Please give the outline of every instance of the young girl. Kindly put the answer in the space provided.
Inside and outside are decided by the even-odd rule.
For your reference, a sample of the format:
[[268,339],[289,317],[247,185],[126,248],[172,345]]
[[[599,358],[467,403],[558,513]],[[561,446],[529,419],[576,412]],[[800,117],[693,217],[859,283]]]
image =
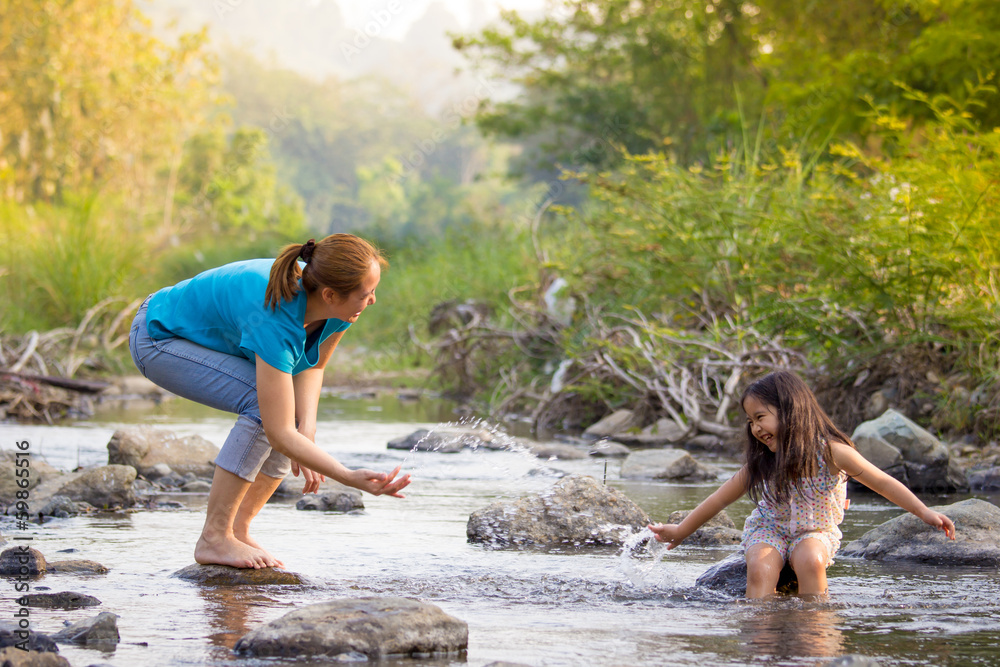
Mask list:
[[947,516],[929,509],[901,483],[867,461],[844,433],[835,426],[804,382],[795,374],[779,370],[754,382],[744,391],[740,402],[748,418],[744,466],[678,524],[657,524],[649,526],[658,541],[668,543],[668,549],[674,548],[717,513],[747,493],[758,505],[745,522],[742,544],[747,565],[747,598],[760,598],[773,594],[786,559],[796,574],[800,595],[822,595],[827,593],[826,571],[839,547],[842,535],[838,527],[845,513],[847,477],[855,479],[954,539],[955,526]]
[[276,260],[262,259],[237,262],[213,269],[153,294],[141,305],[130,332],[130,348],[134,362],[143,375],[172,393],[239,416],[220,452],[208,499],[206,522],[193,554],[198,563],[257,568],[283,565],[249,535],[249,525],[289,471],[305,476],[305,493],[316,491],[325,476],[375,495],[403,497],[400,491],[409,484],[409,476],[361,469],[350,470],[315,444],[317,413],[324,368],[344,333],[376,299],[375,293],[385,261],[378,250],[362,239],[349,234],[335,234],[320,240],[286,246]]

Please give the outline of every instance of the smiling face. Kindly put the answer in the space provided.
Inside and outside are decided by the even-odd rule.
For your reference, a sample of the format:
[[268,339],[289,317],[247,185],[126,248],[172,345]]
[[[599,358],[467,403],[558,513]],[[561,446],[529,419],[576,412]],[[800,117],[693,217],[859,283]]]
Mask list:
[[356,322],[363,311],[369,306],[376,302],[375,291],[379,283],[381,274],[381,268],[378,263],[372,262],[369,272],[359,288],[350,293],[346,298],[342,298],[330,288],[323,288],[323,300],[329,307],[328,316],[350,323]]
[[751,395],[744,400],[743,407],[747,415],[749,428],[754,437],[772,452],[776,452],[778,445],[778,437],[780,426],[777,410],[774,406],[765,403]]

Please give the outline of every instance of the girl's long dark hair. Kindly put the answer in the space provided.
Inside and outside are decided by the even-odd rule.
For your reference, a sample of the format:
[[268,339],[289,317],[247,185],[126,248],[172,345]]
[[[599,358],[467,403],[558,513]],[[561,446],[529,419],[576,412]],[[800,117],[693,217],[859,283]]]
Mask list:
[[773,453],[753,435],[752,427],[748,420],[746,431],[745,462],[747,473],[748,494],[755,503],[764,498],[777,502],[787,501],[793,491],[800,492],[803,479],[818,476],[820,454],[829,468],[833,463],[831,442],[836,441],[855,447],[850,438],[836,426],[819,404],[814,395],[802,379],[792,372],[775,371],[753,382],[743,391],[740,401],[741,407],[750,396],[776,409],[780,431],[775,436],[778,442],[777,451]]

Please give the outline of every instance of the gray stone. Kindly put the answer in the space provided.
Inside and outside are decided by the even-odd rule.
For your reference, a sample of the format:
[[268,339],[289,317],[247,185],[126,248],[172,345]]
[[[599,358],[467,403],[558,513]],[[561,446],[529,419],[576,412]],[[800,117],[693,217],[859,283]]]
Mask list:
[[31,593],[23,595],[19,600],[23,600],[26,606],[31,607],[53,609],[76,609],[100,605],[101,601],[95,597],[80,593],[68,591],[53,593]]
[[912,489],[941,493],[968,489],[968,482],[957,462],[951,459],[949,448],[927,431],[895,410],[889,409],[875,420],[864,422],[857,427],[851,437],[861,454],[872,463]]
[[616,434],[615,439],[629,445],[652,447],[661,447],[677,443],[684,440],[690,435],[688,429],[667,418],[661,418],[656,422],[646,427],[638,433],[629,432]]
[[211,489],[211,483],[204,480],[197,479],[192,481],[187,482],[181,486],[181,491],[189,493],[209,493]]
[[[58,648],[54,641],[46,635],[37,631],[33,627],[29,632],[27,639],[27,647],[29,651],[46,652],[58,652]],[[0,621],[0,648],[3,648],[19,644],[23,645],[25,637],[19,633],[24,632],[15,624],[4,621]]]
[[70,643],[88,645],[105,645],[116,644],[121,640],[117,626],[118,615],[110,612],[102,612],[96,616],[78,621],[52,635],[52,639],[60,643]]
[[839,554],[845,557],[859,557],[882,561],[901,561],[951,566],[1000,566],[1000,508],[981,499],[971,499],[945,506],[931,508],[947,516],[956,524],[956,539],[950,541],[941,530],[930,526],[914,515],[907,513],[881,524],[845,546]]
[[80,505],[68,497],[63,495],[55,495],[41,501],[43,505],[35,511],[32,507],[32,514],[37,514],[59,518],[66,518],[70,516],[74,516],[80,513]]
[[340,491],[332,491],[321,494],[307,494],[296,503],[296,510],[311,510],[333,512],[348,512],[365,508],[361,492],[353,489],[346,488]]
[[136,468],[124,465],[108,465],[84,471],[59,489],[56,495],[64,495],[75,501],[82,501],[99,508],[107,509],[121,507],[130,507],[135,504],[135,495],[132,485],[136,477]]
[[612,441],[600,441],[592,445],[588,451],[589,456],[599,457],[616,458],[626,457],[632,452],[626,445]]
[[13,646],[0,649],[0,664],[4,667],[72,667],[70,661],[54,652],[41,652],[32,650],[24,651]]
[[595,439],[615,436],[619,434],[633,429],[637,429],[640,425],[638,418],[631,410],[621,409],[613,412],[589,427],[584,432],[584,436]]
[[995,466],[988,469],[969,472],[968,478],[971,489],[976,490],[993,491],[1000,490],[1000,466]]
[[649,523],[648,515],[619,490],[603,485],[590,476],[570,475],[560,480],[552,487],[540,493],[511,501],[497,501],[471,515],[467,525],[468,541],[486,543],[495,547],[530,545],[552,545],[565,544],[581,547],[601,545],[621,545],[634,530],[644,527]]
[[621,478],[630,479],[674,480],[691,482],[713,480],[719,476],[718,469],[700,463],[684,450],[668,448],[632,452],[621,465]]
[[420,429],[406,436],[390,440],[387,444],[387,448],[392,449],[414,451],[431,451],[441,453],[456,453],[466,448],[477,449],[482,447],[495,449],[493,434],[484,429],[452,427],[431,430]]
[[[62,473],[33,454],[29,457],[16,457],[17,450],[0,450],[0,504],[12,504],[17,498],[17,493],[26,489],[32,491],[46,480],[59,477]],[[30,460],[30,465],[26,468],[18,468],[15,462],[19,459],[24,460]],[[27,476],[17,477],[17,471],[26,469],[30,472]],[[28,486],[20,486],[26,482]],[[31,498],[36,497],[33,492]]]
[[173,474],[173,469],[165,463],[158,463],[144,468],[142,475],[151,481],[155,481]]
[[96,561],[81,559],[75,559],[73,560],[56,561],[47,563],[47,569],[49,573],[68,574],[107,574],[110,569]]
[[582,459],[587,457],[587,453],[579,448],[569,444],[554,442],[535,442],[527,445],[529,451],[535,456],[541,459],[550,459],[569,460]]
[[47,565],[45,557],[36,549],[21,545],[5,549],[0,555],[0,575],[9,576],[21,575],[34,576],[46,573]]
[[[682,544],[704,546],[720,546],[740,544],[742,540],[742,531],[737,528],[724,509],[722,510],[685,539]],[[689,514],[691,510],[671,512],[666,523],[678,524]]]
[[[728,557],[714,565],[697,578],[696,585],[718,591],[736,597],[744,597],[746,593],[747,568],[743,552]],[[797,581],[794,572],[786,562],[779,576],[779,580],[776,588],[779,593],[795,593],[798,589]]]
[[283,585],[296,585],[303,584],[304,580],[298,574],[274,568],[251,569],[237,568],[224,565],[212,565],[192,564],[175,572],[172,576],[198,584],[212,586],[236,586]]
[[201,436],[195,435],[180,437],[170,431],[144,426],[135,426],[120,429],[114,433],[107,446],[109,454],[109,464],[118,464],[132,466],[145,476],[147,470],[158,464],[166,464],[172,471],[181,475],[192,473],[199,477],[212,477],[214,473],[214,461],[219,452],[219,448]]
[[466,651],[468,643],[468,627],[466,623],[446,614],[437,606],[411,599],[394,597],[338,599],[308,606],[291,612],[261,627],[255,629],[237,641],[234,650],[238,655],[297,657],[313,656],[354,657],[375,660],[398,655],[421,657]]

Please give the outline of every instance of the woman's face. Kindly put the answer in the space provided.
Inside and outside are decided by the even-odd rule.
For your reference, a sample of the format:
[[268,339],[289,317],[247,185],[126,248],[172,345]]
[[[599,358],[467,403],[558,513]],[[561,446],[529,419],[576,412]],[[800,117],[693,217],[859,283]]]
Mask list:
[[747,415],[751,431],[754,437],[768,448],[772,452],[776,452],[778,445],[778,436],[780,424],[776,408],[759,400],[753,396],[749,396],[744,400],[743,407]]
[[344,299],[331,290],[325,296],[331,308],[330,316],[351,323],[356,322],[363,311],[369,306],[376,302],[375,291],[380,281],[381,267],[377,262],[373,262],[367,276],[360,286]]

